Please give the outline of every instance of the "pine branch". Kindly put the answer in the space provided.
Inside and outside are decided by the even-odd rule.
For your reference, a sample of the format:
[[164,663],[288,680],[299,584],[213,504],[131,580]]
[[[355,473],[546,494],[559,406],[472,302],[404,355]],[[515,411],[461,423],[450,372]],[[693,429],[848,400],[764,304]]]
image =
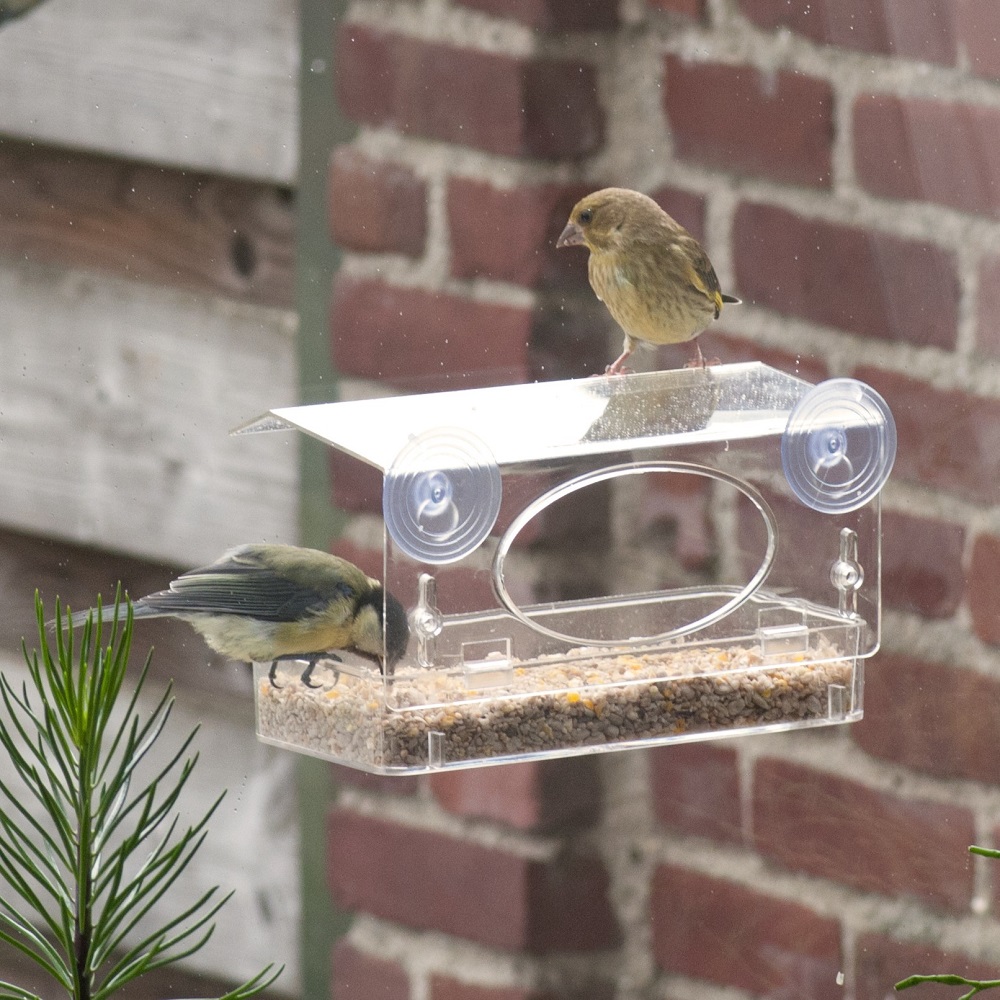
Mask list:
[[[150,770],[147,756],[166,731],[174,701],[169,687],[149,713],[141,711],[140,693],[151,663],[147,656],[130,696],[121,698],[131,648],[132,608],[116,594],[114,618],[107,628],[101,621],[101,602],[76,637],[58,600],[55,609],[55,639],[48,639],[42,603],[36,594],[39,649],[31,653],[23,646],[29,678],[18,691],[0,675],[0,750],[6,754],[26,793],[0,780],[0,874],[8,884],[9,898],[0,898],[0,937],[48,973],[73,1000],[104,1000],[139,975],[187,957],[202,948],[214,931],[216,915],[229,898],[214,887],[159,926],[133,939],[139,925],[165,900],[202,845],[221,795],[198,822],[179,831],[175,809],[198,758],[189,753],[197,728],[163,762]],[[269,965],[222,1000],[245,1000],[271,985],[281,972]],[[0,1000],[37,1000],[34,994],[15,985],[0,982]]]

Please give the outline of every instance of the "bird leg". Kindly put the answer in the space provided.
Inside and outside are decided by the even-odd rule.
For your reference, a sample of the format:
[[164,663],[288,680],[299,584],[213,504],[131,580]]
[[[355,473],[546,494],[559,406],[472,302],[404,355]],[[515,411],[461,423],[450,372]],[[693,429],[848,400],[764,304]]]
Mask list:
[[631,369],[625,368],[624,364],[633,353],[633,349],[626,348],[616,360],[605,369],[605,375],[622,375],[631,373]]
[[706,359],[701,350],[700,345],[696,339],[695,344],[697,354],[695,358],[689,360],[684,367],[694,369],[703,369],[707,367],[720,364],[721,362],[717,356],[710,359]]
[[[268,676],[272,687],[279,688],[276,679],[276,671],[279,661],[286,660],[297,660],[306,659],[308,663],[306,668],[300,676],[300,681],[307,687],[316,688],[321,685],[310,683],[311,675],[317,664],[322,659],[331,659],[337,662],[343,662],[341,658],[333,653],[323,652],[319,653],[310,653],[288,654],[277,657],[272,661]],[[339,681],[339,671],[335,671],[334,685]]]
[[[341,658],[331,653],[327,654],[314,654],[309,657],[308,664],[300,677],[301,684],[314,689],[322,685],[310,683],[311,675],[316,665],[320,659],[327,658],[331,659],[337,662],[343,662]],[[340,672],[335,670],[334,685],[339,681]]]

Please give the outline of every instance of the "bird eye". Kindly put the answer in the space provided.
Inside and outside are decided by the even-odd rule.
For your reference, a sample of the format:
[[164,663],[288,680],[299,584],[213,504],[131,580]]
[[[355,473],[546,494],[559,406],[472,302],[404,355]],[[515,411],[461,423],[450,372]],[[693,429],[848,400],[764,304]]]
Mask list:
[[593,211],[588,209],[580,212],[578,216],[578,221],[582,224],[589,224],[593,218]]

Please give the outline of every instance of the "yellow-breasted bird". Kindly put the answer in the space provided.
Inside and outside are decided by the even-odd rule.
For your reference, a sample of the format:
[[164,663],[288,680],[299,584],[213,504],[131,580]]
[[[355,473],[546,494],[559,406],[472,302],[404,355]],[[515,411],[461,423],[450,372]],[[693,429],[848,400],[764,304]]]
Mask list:
[[[572,209],[568,223],[557,240],[556,247],[583,245],[589,249],[588,276],[593,290],[625,332],[622,354],[606,369],[606,374],[624,374],[624,364],[641,341],[656,345],[680,343],[693,339],[720,315],[724,303],[740,303],[738,298],[722,293],[713,266],[699,242],[651,198],[636,191],[620,188],[605,188],[582,198]],[[705,365],[697,343],[697,358],[691,363]]]
[[[227,551],[213,564],[184,573],[166,589],[133,602],[134,618],[174,617],[191,624],[213,650],[231,659],[271,663],[269,677],[274,684],[277,665],[280,660],[303,659],[310,661],[300,678],[307,686],[317,662],[335,650],[351,651],[377,662],[384,673],[405,654],[410,637],[406,614],[400,603],[377,581],[346,560],[318,550],[278,544],[247,544]],[[90,611],[72,614],[72,626],[82,625]],[[112,621],[115,608],[104,606],[102,620]]]

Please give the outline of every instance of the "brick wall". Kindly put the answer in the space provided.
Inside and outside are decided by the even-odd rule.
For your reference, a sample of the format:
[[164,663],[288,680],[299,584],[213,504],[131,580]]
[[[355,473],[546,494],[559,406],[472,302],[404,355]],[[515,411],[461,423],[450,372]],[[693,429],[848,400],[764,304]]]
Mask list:
[[[334,42],[339,101],[361,131],[330,159],[330,218],[333,237],[349,252],[333,290],[331,345],[348,394],[382,386],[420,390],[588,374],[613,359],[620,339],[585,285],[584,255],[552,249],[569,207],[581,193],[612,182],[646,190],[705,241],[724,286],[746,300],[703,338],[705,352],[729,360],[761,359],[816,381],[838,374],[865,379],[887,397],[899,425],[899,460],[884,499],[884,650],[869,664],[865,721],[852,727],[402,780],[375,780],[338,772],[344,789],[329,822],[329,884],[334,897],[360,916],[333,956],[336,1000],[511,1000],[543,996],[883,998],[903,974],[940,971],[995,975],[1000,965],[1000,868],[965,851],[1000,836],[1000,610],[1000,366],[1000,7],[992,0],[393,0],[354,3]],[[673,524],[683,562],[706,561],[718,548],[704,494],[662,498],[657,512]],[[346,544],[356,556],[371,536],[370,507],[358,502]],[[652,363],[671,368],[687,360],[687,348],[660,350]],[[920,987],[931,1000],[957,991]]]

